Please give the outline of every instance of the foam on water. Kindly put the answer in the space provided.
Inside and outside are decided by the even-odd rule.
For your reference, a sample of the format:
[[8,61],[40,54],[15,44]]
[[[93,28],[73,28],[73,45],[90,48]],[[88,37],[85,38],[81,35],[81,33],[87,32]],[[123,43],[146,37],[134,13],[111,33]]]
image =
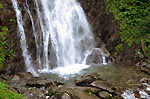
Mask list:
[[87,68],[91,66],[90,65],[76,64],[72,65],[70,65],[63,67],[58,67],[52,70],[45,69],[41,70],[38,71],[41,73],[56,73],[62,76],[67,75],[78,73],[82,70]]

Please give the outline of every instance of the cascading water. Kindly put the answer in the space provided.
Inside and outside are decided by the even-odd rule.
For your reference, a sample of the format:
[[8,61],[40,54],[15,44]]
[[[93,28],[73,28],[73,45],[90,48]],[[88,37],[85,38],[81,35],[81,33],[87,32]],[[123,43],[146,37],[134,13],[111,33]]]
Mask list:
[[20,41],[21,42],[22,54],[24,58],[25,63],[27,67],[27,71],[32,73],[32,74],[36,76],[37,75],[33,66],[32,65],[32,61],[31,56],[30,56],[28,51],[27,48],[26,42],[26,38],[23,26],[22,16],[20,10],[18,9],[17,2],[14,0],[12,0],[13,5],[16,12],[18,26],[20,34],[19,34],[21,38]]
[[[32,15],[29,8],[27,0],[26,1],[26,3],[24,3],[24,7],[29,15],[32,25],[33,33],[35,38],[36,50],[36,59],[38,67],[35,68],[33,65],[32,59],[30,55],[29,54],[26,43],[26,38],[23,26],[23,22],[21,12],[18,7],[17,4],[16,0],[12,0],[13,5],[16,12],[17,19],[21,41],[21,45],[23,53],[23,55],[27,68],[28,71],[35,75],[37,75],[35,71],[39,69],[39,72],[46,72],[50,71],[55,72],[66,73],[66,71],[69,71],[68,74],[73,73],[75,73],[83,69],[89,67],[86,65],[86,59],[85,59],[94,47],[95,46],[94,42],[94,38],[87,21],[83,11],[79,3],[78,3],[74,0],[34,0],[38,17],[39,22],[42,34],[39,38],[36,32],[35,27]],[[55,67],[59,67],[53,69],[51,65],[51,63],[55,63],[51,60],[56,60],[54,68]]]

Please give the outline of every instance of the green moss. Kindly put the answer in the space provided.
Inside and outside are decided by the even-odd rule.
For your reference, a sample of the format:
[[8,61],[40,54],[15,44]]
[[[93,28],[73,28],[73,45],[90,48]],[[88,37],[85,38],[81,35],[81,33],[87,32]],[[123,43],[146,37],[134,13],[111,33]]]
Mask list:
[[7,39],[5,38],[7,38],[9,34],[9,30],[8,27],[4,26],[3,26],[0,31],[1,31],[0,34],[0,71],[3,67],[4,61],[5,61],[7,57],[11,59],[14,54],[14,52],[11,45],[10,47],[7,42]]
[[25,98],[22,94],[18,94],[13,92],[9,90],[8,91],[9,86],[2,82],[0,82],[0,99],[21,99]]
[[2,3],[1,5],[0,3],[0,9],[4,8],[3,7]]

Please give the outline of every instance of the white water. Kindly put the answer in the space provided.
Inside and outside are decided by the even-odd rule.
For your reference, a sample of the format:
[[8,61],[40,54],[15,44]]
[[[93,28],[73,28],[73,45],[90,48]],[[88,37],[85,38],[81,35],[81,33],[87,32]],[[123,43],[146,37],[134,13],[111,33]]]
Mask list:
[[[81,7],[79,3],[78,3],[74,0],[35,0],[36,12],[37,10],[38,18],[41,30],[40,37],[37,36],[37,33],[35,29],[35,23],[33,19],[32,14],[30,11],[29,6],[27,0],[24,6],[24,7],[30,18],[32,25],[33,33],[35,38],[36,50],[36,60],[31,61],[33,60],[32,59],[28,51],[28,47],[26,43],[26,39],[24,30],[23,25],[22,16],[17,4],[16,0],[12,0],[13,5],[16,12],[17,19],[19,31],[19,34],[21,38],[21,45],[23,53],[23,56],[27,67],[27,71],[31,72],[32,74],[36,75],[36,69],[40,72],[51,72],[63,74],[68,74],[77,73],[83,69],[88,67],[90,66],[84,64],[86,64],[86,59],[95,45],[94,42],[94,38],[87,21],[82,8]],[[50,64],[55,62],[52,60],[56,60],[56,63],[54,70]],[[36,61],[38,66],[34,69],[33,62]],[[103,53],[103,62],[105,65],[105,58]],[[40,41],[40,44],[36,43]],[[42,53],[43,55],[40,54]]]
[[[44,28],[45,32],[43,34],[43,38],[45,38],[44,49],[45,55],[44,53],[45,59],[45,64],[47,65],[48,61],[49,61],[47,55],[49,40],[50,38],[51,40],[53,49],[54,48],[55,48],[55,52],[57,59],[57,65],[62,67],[65,66],[76,64],[81,64],[82,61],[84,57],[83,53],[89,48],[92,47],[93,41],[93,36],[87,23],[86,18],[82,9],[79,4],[74,1],[76,0],[55,0],[55,2],[53,2],[53,6],[50,2],[49,4],[49,0],[42,0],[43,9],[44,13],[44,19],[46,23],[45,30]],[[50,9],[49,8],[50,6],[54,7]],[[47,69],[48,67],[46,66]]]
[[[141,99],[150,99],[150,95],[148,94],[150,91],[150,85],[146,83],[141,83],[145,86],[147,87],[142,90],[141,89],[137,90],[140,92],[138,92],[141,98],[139,99],[143,98]],[[140,98],[136,98],[135,95],[132,90],[127,90],[124,92],[123,93],[121,96],[125,99],[138,99]],[[141,81],[145,79],[144,77],[142,80],[141,78]]]
[[28,72],[30,72],[34,75],[36,76],[37,75],[34,68],[33,67],[31,62],[32,62],[31,56],[29,54],[28,49],[27,51],[28,46],[26,44],[26,38],[23,26],[22,16],[20,10],[18,8],[16,0],[11,0],[13,4],[14,8],[16,12],[17,21],[20,34],[19,32],[19,34],[21,39],[20,39],[22,51],[22,53],[25,63],[27,67],[28,68],[26,68]]
[[[28,6],[27,0],[26,1],[26,2],[24,6],[25,9],[29,15],[29,16],[31,20],[33,32],[35,38],[36,50],[36,55],[38,62],[39,69],[41,66],[41,62],[40,55],[41,51],[40,50],[40,46],[38,45],[38,41],[37,32],[35,31],[35,27],[34,23],[33,18],[29,9],[29,4]],[[40,38],[40,40],[41,40],[41,39]]]

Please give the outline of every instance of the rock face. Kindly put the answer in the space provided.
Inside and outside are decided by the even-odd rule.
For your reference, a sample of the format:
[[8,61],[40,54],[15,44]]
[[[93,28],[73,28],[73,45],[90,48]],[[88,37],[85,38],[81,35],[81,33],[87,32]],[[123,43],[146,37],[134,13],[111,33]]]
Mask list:
[[[12,6],[11,0],[0,0],[0,4],[4,7],[0,8],[0,30],[3,26],[7,26],[7,27],[9,30],[9,34],[7,38],[7,42],[9,46],[8,46],[9,48],[15,50],[13,51],[17,53],[14,53],[14,57],[10,58],[12,59],[6,58],[6,62],[5,60],[3,71],[2,69],[1,73],[11,74],[14,74],[20,71],[23,71],[24,70],[24,66],[22,54],[20,46],[20,41],[17,35],[17,26],[15,14],[14,10]],[[10,21],[10,20],[14,20],[15,21]]]
[[[0,9],[0,29],[3,26],[7,26],[9,30],[9,35],[7,39],[7,42],[11,47],[14,51],[15,52],[13,57],[11,59],[7,59],[4,64],[4,68],[3,69],[0,73],[4,73],[9,75],[18,73],[19,72],[26,71],[25,65],[22,54],[22,50],[20,44],[20,38],[18,34],[18,28],[17,23],[16,14],[12,5],[12,4],[11,0],[0,0],[0,4],[5,5],[7,5],[3,7],[5,8]],[[19,0],[18,3],[19,6],[23,17],[24,25],[25,32],[28,33],[24,36],[26,36],[26,39],[28,47],[29,52],[33,59],[35,59],[36,56],[35,52],[36,54],[35,48],[36,48],[34,35],[33,34],[33,29],[31,28],[32,24],[30,18],[30,17],[23,5],[24,3],[25,5],[26,0]],[[28,0],[30,9],[33,19],[38,19],[35,17],[38,17],[37,12],[34,8],[34,0]],[[38,27],[39,21],[40,20],[35,20],[35,24],[36,26],[35,30],[38,31],[39,36],[40,36],[41,30],[39,26]],[[12,19],[15,21],[10,22],[10,19]],[[34,62],[35,66],[36,66],[36,61],[35,64]]]
[[[134,43],[132,47],[128,47],[127,44],[123,43],[123,47],[124,49],[118,55],[114,55],[115,49],[116,46],[121,43],[121,39],[118,33],[117,35],[118,30],[119,32],[119,24],[118,26],[117,22],[113,22],[114,18],[113,14],[108,12],[110,11],[105,7],[107,6],[105,2],[107,0],[78,0],[78,3],[79,1],[81,5],[84,10],[91,27],[92,30],[95,36],[95,40],[97,41],[98,45],[98,47],[104,46],[109,52],[111,56],[109,57],[113,57],[115,59],[115,63],[120,64],[135,65],[135,63],[139,60],[135,60],[135,50],[136,46]],[[104,45],[102,43],[103,41]]]
[[[118,28],[118,24],[116,22],[112,22],[114,19],[114,17],[112,13],[108,14],[108,9],[106,9],[107,4],[106,6],[105,1],[106,0],[78,0],[81,4],[81,5],[84,10],[91,27],[92,30],[95,36],[95,38],[98,43],[101,44],[100,38],[106,45],[106,47],[110,53],[114,50],[113,46],[114,47],[121,42],[120,39],[119,35],[116,33],[119,29]],[[100,46],[102,45],[98,45]]]

